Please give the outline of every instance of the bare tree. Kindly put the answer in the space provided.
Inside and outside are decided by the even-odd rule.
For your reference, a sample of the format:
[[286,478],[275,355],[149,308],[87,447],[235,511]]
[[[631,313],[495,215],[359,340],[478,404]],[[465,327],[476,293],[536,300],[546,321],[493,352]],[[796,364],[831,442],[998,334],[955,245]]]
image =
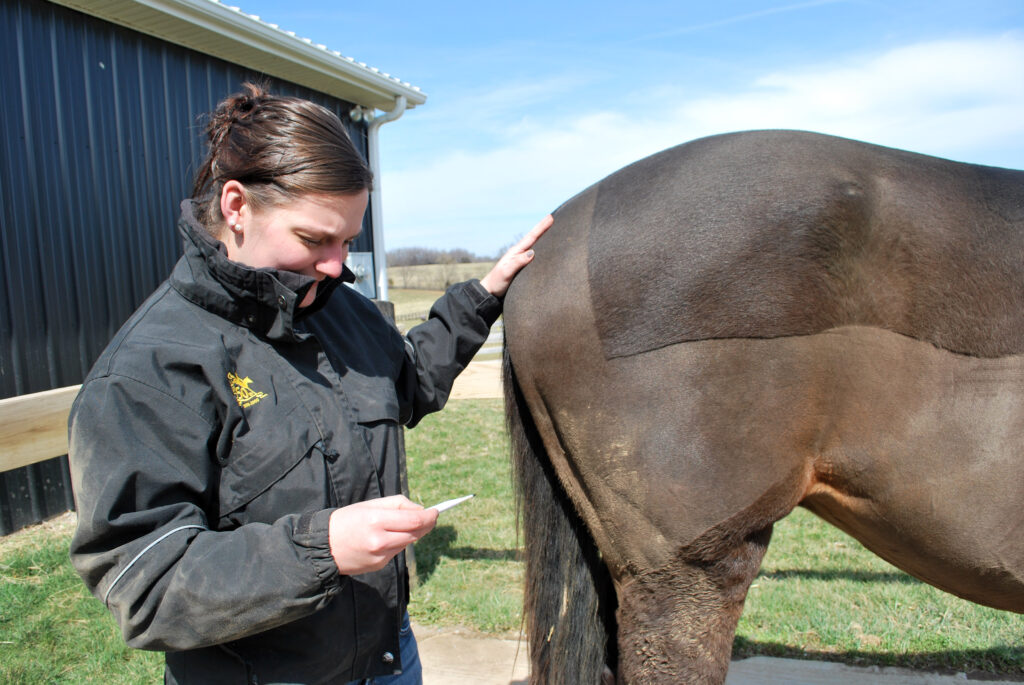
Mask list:
[[464,248],[455,248],[448,250],[420,247],[404,247],[387,251],[387,263],[389,267],[415,266],[429,264],[462,263],[471,263],[481,261],[489,261],[490,257],[482,257]]

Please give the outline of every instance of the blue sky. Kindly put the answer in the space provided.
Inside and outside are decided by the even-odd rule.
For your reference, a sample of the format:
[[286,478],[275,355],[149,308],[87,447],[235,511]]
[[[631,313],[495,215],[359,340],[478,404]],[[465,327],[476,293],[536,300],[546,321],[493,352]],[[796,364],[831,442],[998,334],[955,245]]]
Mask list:
[[572,195],[624,165],[662,149],[706,135],[755,128],[798,128],[839,135],[974,163],[1024,168],[1024,3],[1019,0],[920,1],[880,0],[811,0],[803,2],[576,1],[343,3],[336,1],[235,0],[241,9],[422,88],[428,101],[380,130],[386,247],[463,247],[482,254],[495,253]]

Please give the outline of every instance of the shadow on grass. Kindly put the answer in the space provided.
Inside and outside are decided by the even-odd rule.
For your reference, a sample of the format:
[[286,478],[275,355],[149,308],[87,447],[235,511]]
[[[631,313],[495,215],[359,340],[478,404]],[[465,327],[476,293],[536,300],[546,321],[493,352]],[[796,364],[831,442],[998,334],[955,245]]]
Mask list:
[[421,584],[431,577],[442,557],[461,560],[517,561],[521,559],[521,552],[514,549],[494,549],[453,546],[458,534],[453,526],[438,526],[428,535],[414,545],[417,579]]
[[956,650],[929,652],[905,653],[857,651],[819,651],[775,643],[753,641],[738,635],[733,644],[732,659],[741,659],[756,656],[761,656],[841,663],[854,666],[898,667],[944,674],[966,673],[969,678],[977,680],[1005,679],[1011,677],[1017,679],[1024,674],[1024,649],[1007,645],[979,650]]
[[911,585],[919,585],[924,583],[909,575],[898,571],[890,572],[878,572],[850,570],[785,569],[787,570],[762,571],[758,574],[759,578],[782,580],[794,578],[813,580],[845,580],[869,583],[873,582],[886,583],[895,583]]

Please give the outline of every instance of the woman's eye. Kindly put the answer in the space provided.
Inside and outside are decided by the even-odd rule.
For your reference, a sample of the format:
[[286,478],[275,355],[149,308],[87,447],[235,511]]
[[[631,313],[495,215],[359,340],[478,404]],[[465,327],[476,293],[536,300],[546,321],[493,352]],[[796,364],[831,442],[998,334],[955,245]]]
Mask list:
[[308,246],[318,246],[322,242],[318,239],[315,239],[303,236],[299,236],[301,241]]

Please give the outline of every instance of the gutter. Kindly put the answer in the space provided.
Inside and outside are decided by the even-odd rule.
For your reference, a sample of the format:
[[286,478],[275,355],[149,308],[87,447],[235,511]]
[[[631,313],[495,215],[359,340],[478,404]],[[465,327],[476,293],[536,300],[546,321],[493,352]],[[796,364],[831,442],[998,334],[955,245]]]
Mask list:
[[378,134],[381,125],[401,118],[407,107],[407,99],[405,95],[396,95],[393,110],[377,116],[358,107],[349,114],[353,120],[368,119],[368,160],[374,179],[373,187],[370,198],[370,203],[373,245],[373,258],[377,298],[384,301],[388,300],[388,284],[386,258],[383,233],[381,180],[380,169],[379,141]]
[[396,96],[405,95],[409,109],[425,103],[426,95],[410,84],[279,27],[217,0],[49,0],[54,3],[129,29],[315,90],[367,108],[383,110],[392,106]]

